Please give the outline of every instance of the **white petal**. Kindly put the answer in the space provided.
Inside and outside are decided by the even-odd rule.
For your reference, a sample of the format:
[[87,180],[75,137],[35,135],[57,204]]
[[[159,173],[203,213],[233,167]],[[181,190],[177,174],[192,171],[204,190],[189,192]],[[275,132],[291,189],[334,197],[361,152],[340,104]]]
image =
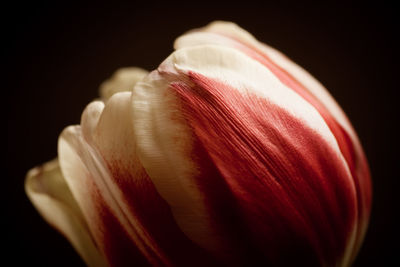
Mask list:
[[40,213],[47,222],[64,234],[84,260],[90,266],[108,266],[98,249],[89,230],[87,223],[68,186],[60,170],[59,164],[57,159],[35,168],[28,172],[25,184],[25,189],[29,198]]
[[103,101],[107,100],[114,94],[118,92],[128,91],[132,90],[135,84],[148,74],[148,71],[137,67],[128,67],[126,68],[122,68],[118,70],[107,80],[103,82],[100,86],[100,95]]
[[87,106],[82,114],[81,119],[81,125],[83,133],[83,137],[84,135],[88,140],[90,142],[92,141],[92,137],[96,128],[101,115],[103,110],[105,106],[103,102],[101,101],[93,101]]

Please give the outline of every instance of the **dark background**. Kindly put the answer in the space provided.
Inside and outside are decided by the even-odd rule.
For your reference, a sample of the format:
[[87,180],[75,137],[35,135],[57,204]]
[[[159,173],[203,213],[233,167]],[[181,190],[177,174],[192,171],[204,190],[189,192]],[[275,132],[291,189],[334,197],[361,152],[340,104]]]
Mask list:
[[34,266],[81,266],[83,263],[66,240],[44,222],[25,196],[23,185],[26,172],[33,167],[56,157],[57,137],[65,126],[79,123],[80,115],[86,104],[96,97],[99,84],[120,67],[136,65],[151,70],[172,52],[172,43],[175,38],[189,29],[203,26],[216,19],[234,21],[263,41],[279,49],[310,72],[327,87],[348,115],[358,133],[369,160],[373,179],[374,191],[372,216],[366,239],[354,266],[393,266],[399,256],[394,254],[398,247],[394,232],[399,225],[394,216],[399,209],[395,192],[399,165],[394,152],[398,134],[395,128],[399,121],[397,110],[398,67],[396,39],[399,33],[395,17],[398,12],[395,7],[382,2],[371,4],[307,3],[255,4],[245,1],[237,4],[199,1],[181,5],[166,3],[98,4],[23,4],[19,6],[3,7],[4,19],[3,49],[5,86],[2,107],[6,107],[7,127],[7,146],[6,159],[7,175],[3,176],[2,191],[3,201],[6,211],[2,217],[5,240],[1,243],[8,245],[5,255],[12,259],[12,266],[27,264]]

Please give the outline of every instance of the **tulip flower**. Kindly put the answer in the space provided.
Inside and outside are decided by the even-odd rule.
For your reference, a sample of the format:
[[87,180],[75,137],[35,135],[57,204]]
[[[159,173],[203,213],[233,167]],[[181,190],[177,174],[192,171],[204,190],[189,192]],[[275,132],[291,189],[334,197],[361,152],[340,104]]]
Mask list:
[[365,235],[371,208],[371,183],[367,161],[357,136],[347,117],[326,89],[307,72],[276,50],[260,42],[233,23],[215,22],[205,27],[189,32],[178,38],[175,43],[176,50],[155,70],[149,73],[139,69],[124,69],[101,86],[102,98],[89,104],[83,112],[80,125],[70,126],[63,131],[58,141],[58,159],[30,171],[27,176],[26,191],[32,202],[47,221],[64,234],[89,266],[259,266],[348,266],[353,262]]

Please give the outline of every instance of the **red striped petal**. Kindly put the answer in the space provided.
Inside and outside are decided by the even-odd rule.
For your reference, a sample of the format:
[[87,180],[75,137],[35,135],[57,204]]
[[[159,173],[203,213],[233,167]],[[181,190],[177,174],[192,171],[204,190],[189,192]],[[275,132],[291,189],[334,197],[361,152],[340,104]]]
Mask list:
[[186,117],[196,136],[218,170],[220,179],[223,179],[238,201],[239,209],[251,237],[270,263],[283,264],[287,258],[282,255],[297,255],[296,261],[311,265],[318,263],[327,263],[332,264],[343,255],[346,245],[352,233],[356,213],[354,189],[349,181],[348,173],[341,160],[324,139],[286,111],[255,95],[242,95],[235,89],[215,80],[193,73],[189,73],[189,80],[195,84],[173,83],[173,87],[182,101]]
[[[137,100],[133,102],[138,115],[138,130],[143,141],[138,153],[158,190],[171,206],[178,223],[192,240],[206,248],[214,244],[219,245],[208,250],[229,262],[261,261],[274,264],[284,264],[291,260],[309,265],[320,264],[345,264],[344,254],[347,246],[354,240],[357,212],[355,187],[347,164],[326,122],[312,105],[281,83],[269,70],[235,50],[216,46],[198,46],[177,51],[135,89]],[[202,193],[203,199],[188,201],[196,207],[192,214],[201,219],[207,239],[201,239],[193,229],[184,228],[187,218],[174,210],[176,203],[173,193],[163,188],[161,175],[168,172],[177,175],[178,179],[171,179],[170,188],[182,180],[191,186],[184,189],[195,194]],[[166,165],[167,154],[182,160],[180,164]],[[175,191],[181,200],[190,199],[190,195]],[[182,129],[178,135],[176,129]]]
[[104,184],[102,180],[101,174],[105,173],[94,154],[90,152],[90,149],[83,137],[82,132],[79,126],[71,127],[65,129],[60,137],[59,142],[59,154],[60,164],[64,177],[86,220],[93,237],[99,249],[106,258],[110,266],[127,266],[127,264],[139,264],[146,265],[146,260],[142,255],[136,244],[133,240],[137,239],[136,235],[128,225],[127,221],[121,213],[108,189]]
[[[60,138],[60,155],[63,171],[70,182],[72,190],[85,213],[98,242],[111,265],[116,266],[128,266],[144,264],[150,264],[156,266],[168,266],[175,265],[182,266],[193,265],[192,258],[198,258],[194,266],[203,266],[211,259],[198,247],[184,235],[176,224],[169,207],[159,195],[135,154],[136,144],[130,107],[131,99],[131,92],[113,94],[105,106],[99,102],[92,102],[83,113],[81,126],[66,131]],[[74,179],[76,175],[80,180]]]
[[351,254],[350,261],[354,258],[363,239],[368,223],[371,207],[371,200],[372,194],[369,169],[366,158],[356,134],[344,113],[322,85],[321,85],[309,74],[277,51],[257,41],[248,33],[233,24],[229,23],[218,22],[208,26],[197,33],[192,33],[179,38],[176,42],[176,47],[191,46],[201,44],[217,44],[236,48],[265,66],[277,76],[282,83],[292,89],[317,109],[334,135],[337,141],[341,151],[347,162],[353,177],[357,192],[358,214],[358,223],[359,225],[354,249],[349,248]]
[[[137,77],[131,73],[106,85],[107,104],[97,101],[90,104],[83,112],[81,126],[69,126],[59,138],[59,158],[62,174],[84,218],[87,235],[94,240],[95,251],[102,253],[111,266],[202,266],[216,264],[221,261],[228,265],[246,265],[265,264],[277,266],[298,265],[349,265],[354,258],[365,234],[371,206],[371,186],[367,161],[356,134],[346,116],[330,95],[313,77],[272,48],[258,42],[248,33],[233,24],[217,22],[199,31],[184,35],[176,41],[175,47],[193,47],[180,49],[169,57],[159,68],[137,84],[132,92],[117,93],[108,99],[116,90],[111,85],[119,81],[125,86],[143,78],[144,72]],[[81,246],[72,233],[74,246]]]
[[176,224],[168,205],[160,196],[138,158],[136,154],[137,141],[135,137],[131,108],[131,93],[126,92],[113,95],[108,101],[92,134],[92,143],[98,150],[104,160],[111,175],[107,182],[113,193],[114,197],[131,224],[137,232],[148,252],[147,257],[154,258],[149,260],[164,265],[193,265],[192,258],[199,258],[197,264],[204,265],[207,257],[202,250],[193,244],[182,232]]

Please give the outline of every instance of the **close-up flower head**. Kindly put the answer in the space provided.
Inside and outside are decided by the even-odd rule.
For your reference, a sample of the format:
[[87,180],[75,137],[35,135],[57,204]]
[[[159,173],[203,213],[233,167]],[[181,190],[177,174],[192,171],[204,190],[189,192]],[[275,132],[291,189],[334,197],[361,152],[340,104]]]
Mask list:
[[372,188],[369,167],[362,145],[349,119],[327,89],[310,74],[279,51],[257,39],[233,22],[215,21],[204,27],[188,31],[174,41],[174,51],[151,72],[137,67],[120,68],[99,87],[99,98],[88,104],[82,113],[80,124],[65,127],[58,139],[58,157],[28,171],[25,183],[26,194],[41,216],[67,239],[88,266],[350,266],[355,260],[365,237],[371,212]]

